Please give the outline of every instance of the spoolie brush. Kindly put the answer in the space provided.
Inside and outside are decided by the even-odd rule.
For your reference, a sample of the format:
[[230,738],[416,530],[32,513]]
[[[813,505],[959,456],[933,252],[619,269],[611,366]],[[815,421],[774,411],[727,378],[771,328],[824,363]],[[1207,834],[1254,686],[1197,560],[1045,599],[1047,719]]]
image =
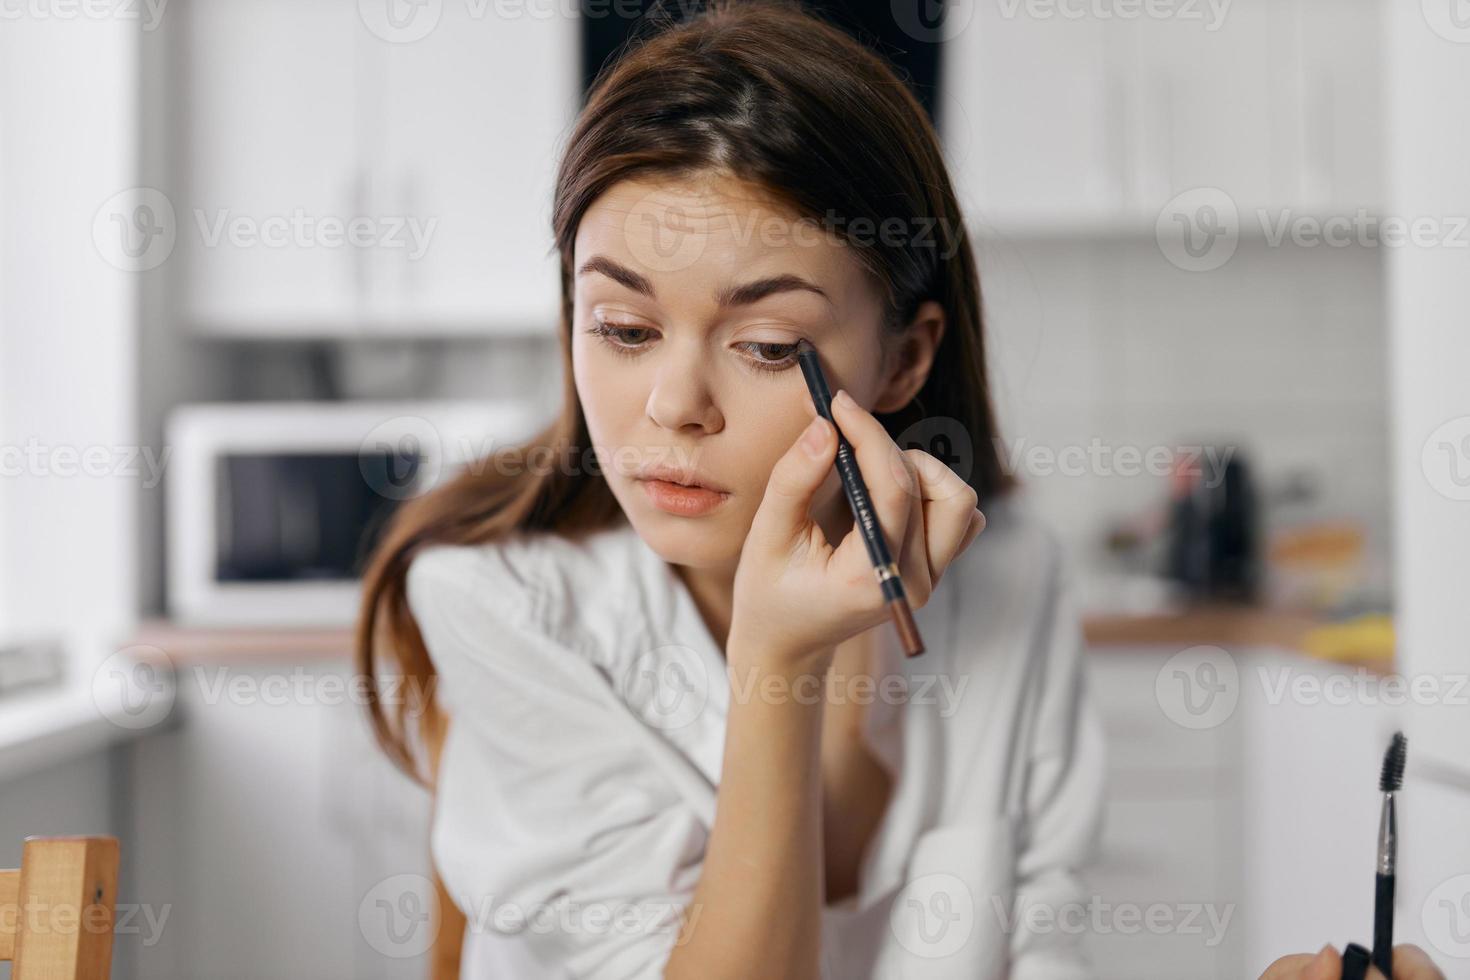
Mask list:
[[1406,761],[1407,741],[1402,732],[1396,732],[1385,754],[1380,776],[1379,787],[1383,797],[1378,842],[1376,877],[1374,940],[1372,962],[1388,980],[1392,980],[1393,903],[1395,888],[1397,837],[1395,797],[1401,787]]

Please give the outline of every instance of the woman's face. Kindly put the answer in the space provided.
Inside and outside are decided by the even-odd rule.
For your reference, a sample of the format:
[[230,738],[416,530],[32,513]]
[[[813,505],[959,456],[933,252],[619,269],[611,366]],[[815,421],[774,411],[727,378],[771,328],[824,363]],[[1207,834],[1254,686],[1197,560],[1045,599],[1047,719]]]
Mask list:
[[[573,371],[589,432],[606,480],[638,534],[668,562],[696,567],[720,567],[736,562],[775,463],[808,424],[810,398],[796,355],[795,343],[805,337],[817,347],[832,392],[844,387],[862,406],[872,406],[882,378],[880,343],[881,299],[853,253],[816,222],[801,222],[750,185],[727,178],[706,178],[697,183],[666,180],[623,181],[597,199],[582,218],[574,244]],[[662,492],[660,486],[640,477],[644,467],[663,465],[721,490],[700,499]],[[822,487],[814,508],[818,522],[844,502],[835,470]]]

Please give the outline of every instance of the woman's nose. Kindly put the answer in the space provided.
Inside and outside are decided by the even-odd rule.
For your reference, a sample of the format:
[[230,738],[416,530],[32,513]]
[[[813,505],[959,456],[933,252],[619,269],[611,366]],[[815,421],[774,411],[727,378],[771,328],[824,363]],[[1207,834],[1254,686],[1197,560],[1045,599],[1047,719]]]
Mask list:
[[659,368],[649,395],[647,411],[649,416],[663,428],[677,430],[693,425],[711,431],[717,431],[721,424],[719,411],[714,401],[705,352],[691,347],[688,351],[671,356]]

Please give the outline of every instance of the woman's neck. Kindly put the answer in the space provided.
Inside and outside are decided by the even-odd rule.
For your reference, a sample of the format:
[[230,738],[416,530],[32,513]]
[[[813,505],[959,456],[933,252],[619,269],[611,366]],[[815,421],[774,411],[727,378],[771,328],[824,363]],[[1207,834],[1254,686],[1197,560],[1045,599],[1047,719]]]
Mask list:
[[[733,586],[739,559],[738,554],[731,562],[718,566],[695,567],[682,565],[672,565],[673,569],[687,587],[700,614],[721,650],[726,648],[733,618]],[[854,525],[854,520],[845,496],[839,493],[832,498],[820,514],[814,515],[829,541],[835,545],[847,535]]]

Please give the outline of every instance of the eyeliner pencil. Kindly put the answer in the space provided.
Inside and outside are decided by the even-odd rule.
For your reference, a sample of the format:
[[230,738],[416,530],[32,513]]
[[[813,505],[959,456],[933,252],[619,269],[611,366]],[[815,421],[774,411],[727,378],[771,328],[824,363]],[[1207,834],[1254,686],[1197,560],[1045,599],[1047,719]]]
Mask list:
[[1381,771],[1379,789],[1383,795],[1378,842],[1375,882],[1375,913],[1372,961],[1388,980],[1393,980],[1391,970],[1396,866],[1397,834],[1395,796],[1401,787],[1405,767],[1407,742],[1402,732],[1396,732],[1385,755]]
[[835,463],[856,522],[864,538],[868,553],[906,655],[912,657],[923,653],[925,648],[904,590],[898,568],[885,543],[880,523],[873,510],[869,493],[856,461],[852,447],[837,425],[831,411],[831,393],[818,360],[816,348],[803,338],[798,344],[798,358],[817,412],[832,424],[837,433],[838,443]]

